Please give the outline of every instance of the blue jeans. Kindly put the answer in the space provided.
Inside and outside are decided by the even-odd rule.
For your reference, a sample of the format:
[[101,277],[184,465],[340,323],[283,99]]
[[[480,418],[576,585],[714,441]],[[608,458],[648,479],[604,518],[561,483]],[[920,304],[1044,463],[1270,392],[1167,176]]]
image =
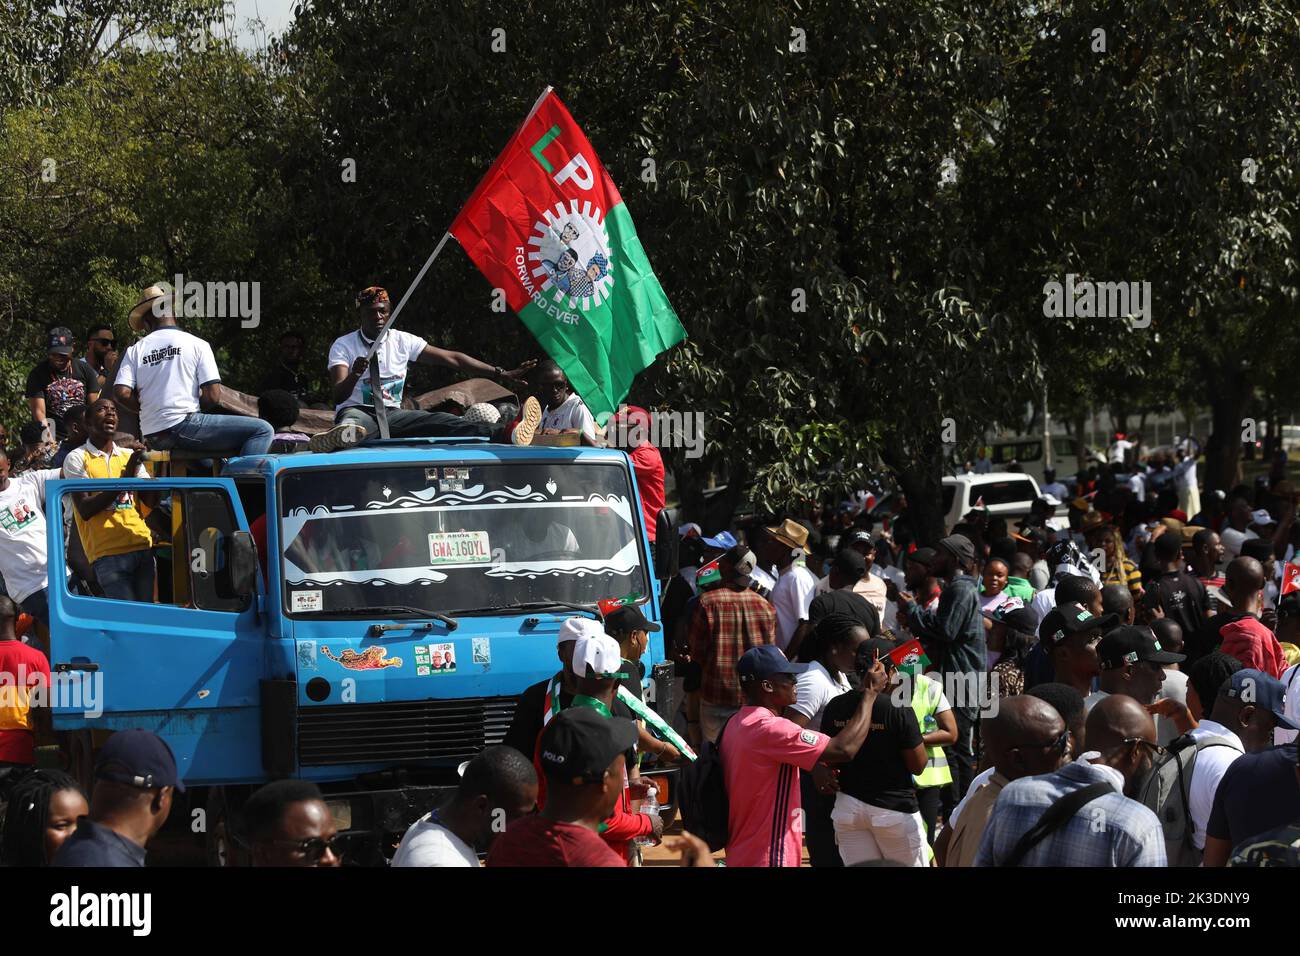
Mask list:
[[[391,437],[471,437],[475,436],[489,438],[503,430],[501,425],[494,426],[466,421],[460,416],[447,413],[394,408],[387,408],[387,416]],[[378,437],[379,431],[373,408],[369,406],[350,406],[336,415],[336,423],[356,422],[367,430],[367,437]]]
[[238,415],[217,415],[195,412],[188,415],[180,423],[165,431],[144,437],[151,449],[216,452],[238,447],[240,456],[266,454],[274,437],[274,428],[264,420]]
[[154,598],[155,566],[152,549],[146,549],[98,558],[92,565],[96,578],[106,597],[119,600],[152,603]]
[[21,610],[29,614],[37,621],[48,627],[49,623],[48,598],[48,588],[43,588],[29,595],[19,603]]

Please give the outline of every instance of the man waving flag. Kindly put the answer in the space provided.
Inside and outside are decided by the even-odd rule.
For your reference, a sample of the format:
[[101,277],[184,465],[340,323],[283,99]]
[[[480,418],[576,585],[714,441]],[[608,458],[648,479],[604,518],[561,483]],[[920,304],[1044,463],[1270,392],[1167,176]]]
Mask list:
[[548,88],[475,190],[449,230],[490,282],[504,291],[508,303],[562,370],[601,425],[628,394],[633,378],[662,352],[685,339],[685,333],[648,261],[623,200],[585,135],[556,95]]

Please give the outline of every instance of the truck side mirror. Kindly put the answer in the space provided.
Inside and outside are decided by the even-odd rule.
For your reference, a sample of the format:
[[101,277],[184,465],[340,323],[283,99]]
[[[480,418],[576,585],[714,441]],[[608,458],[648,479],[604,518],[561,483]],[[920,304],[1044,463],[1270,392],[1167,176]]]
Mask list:
[[672,521],[667,509],[661,509],[656,517],[656,537],[653,556],[656,577],[661,581],[668,580],[677,570],[677,552],[678,536],[676,523]]
[[250,597],[255,593],[258,562],[256,548],[252,536],[248,531],[233,531],[230,538],[229,565],[231,585],[235,593],[242,597]]

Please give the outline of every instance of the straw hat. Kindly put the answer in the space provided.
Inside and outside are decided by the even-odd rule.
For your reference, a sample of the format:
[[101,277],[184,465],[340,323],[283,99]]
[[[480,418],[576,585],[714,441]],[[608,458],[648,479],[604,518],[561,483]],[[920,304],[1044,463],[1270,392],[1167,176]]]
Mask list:
[[133,307],[128,316],[128,323],[132,330],[139,332],[145,329],[144,317],[146,312],[152,309],[157,300],[171,297],[168,289],[160,285],[151,285],[142,291],[140,301]]

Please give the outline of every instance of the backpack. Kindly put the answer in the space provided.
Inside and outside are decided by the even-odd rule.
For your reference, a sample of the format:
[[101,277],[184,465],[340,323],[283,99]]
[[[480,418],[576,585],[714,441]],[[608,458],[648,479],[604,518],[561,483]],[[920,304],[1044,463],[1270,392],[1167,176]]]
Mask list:
[[727,844],[729,837],[729,802],[720,748],[730,718],[727,719],[715,743],[704,741],[697,759],[680,770],[680,804],[684,828],[706,842],[713,853],[722,850]]
[[1154,763],[1140,787],[1137,799],[1155,813],[1163,829],[1168,865],[1172,867],[1195,867],[1200,865],[1204,851],[1195,847],[1192,841],[1194,826],[1190,816],[1190,785],[1197,756],[1200,751],[1208,747],[1220,746],[1235,748],[1228,740],[1218,737],[1207,737],[1197,740],[1186,734],[1172,741],[1163,757]]

